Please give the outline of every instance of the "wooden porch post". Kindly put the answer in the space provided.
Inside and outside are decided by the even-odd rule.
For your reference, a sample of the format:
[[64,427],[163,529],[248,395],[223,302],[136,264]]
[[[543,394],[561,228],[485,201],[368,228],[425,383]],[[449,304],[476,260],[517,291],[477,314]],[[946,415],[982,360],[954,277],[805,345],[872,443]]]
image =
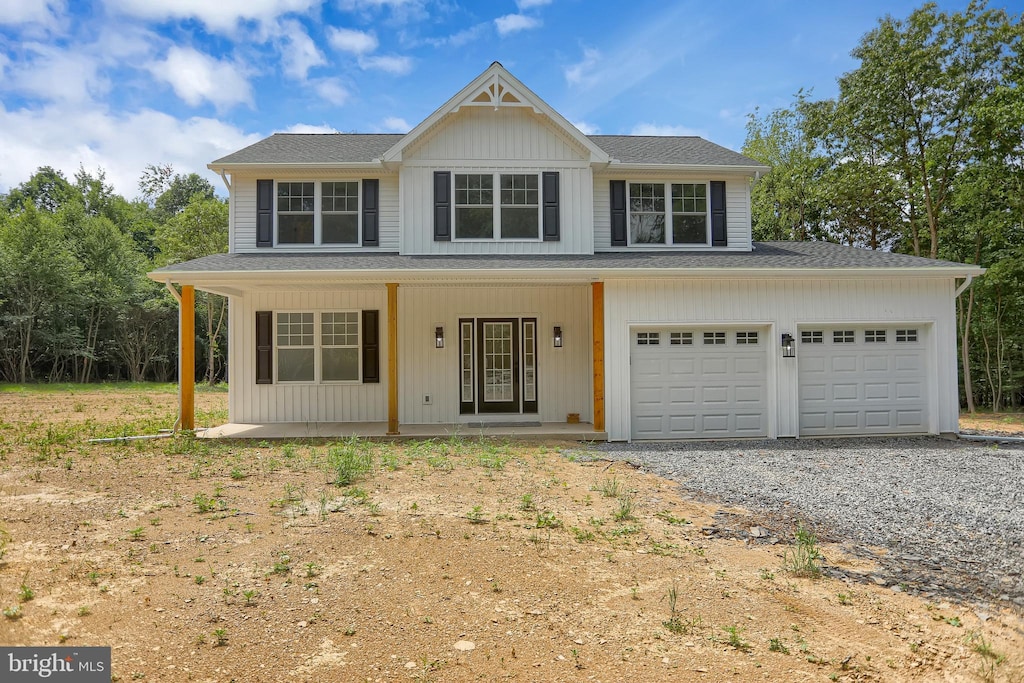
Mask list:
[[593,305],[592,322],[593,356],[593,425],[595,431],[601,432],[605,431],[605,404],[604,387],[605,383],[604,362],[604,343],[603,282],[592,282],[592,301]]
[[388,435],[399,435],[398,401],[398,283],[387,283],[388,347]]
[[194,419],[195,345],[195,296],[194,285],[182,285],[179,313],[180,317],[179,334],[179,376],[180,398],[180,428],[184,430],[193,430],[195,426]]

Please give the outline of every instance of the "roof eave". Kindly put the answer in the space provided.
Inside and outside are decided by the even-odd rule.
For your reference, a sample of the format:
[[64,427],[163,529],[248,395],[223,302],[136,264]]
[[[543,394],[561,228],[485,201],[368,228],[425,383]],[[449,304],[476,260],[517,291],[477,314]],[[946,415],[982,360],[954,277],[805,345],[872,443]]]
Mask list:
[[158,282],[174,282],[201,285],[235,285],[255,284],[272,278],[277,283],[291,282],[297,284],[326,280],[359,282],[472,280],[479,281],[581,282],[644,279],[815,279],[825,277],[829,279],[875,279],[880,277],[955,278],[982,275],[985,269],[976,266],[964,265],[947,267],[775,268],[561,268],[454,269],[450,268],[281,270],[216,271],[174,271],[167,268],[147,273],[148,277]]
[[665,164],[643,163],[623,162],[613,159],[607,168],[608,172],[631,171],[644,171],[695,172],[707,173],[712,172],[737,173],[751,176],[766,173],[772,169],[768,166],[756,165],[699,164]]
[[384,165],[379,158],[371,161],[343,162],[264,162],[220,163],[214,162],[207,164],[207,168],[218,173],[226,172],[231,173],[239,171],[251,171],[291,169],[300,170],[305,168],[318,169],[373,170],[386,169]]

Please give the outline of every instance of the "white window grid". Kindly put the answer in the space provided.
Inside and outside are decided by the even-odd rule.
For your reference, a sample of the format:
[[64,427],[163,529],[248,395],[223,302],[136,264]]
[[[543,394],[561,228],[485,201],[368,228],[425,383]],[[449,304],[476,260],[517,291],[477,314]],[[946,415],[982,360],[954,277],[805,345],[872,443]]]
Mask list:
[[[362,226],[360,188],[360,181],[354,180],[316,182],[307,180],[298,181],[275,181],[275,207],[274,218],[276,243],[288,247],[303,247],[327,245],[333,247],[358,246],[358,237],[355,243],[333,242],[323,242],[322,237],[323,215],[330,213],[350,213],[356,215],[357,225],[357,234],[361,234]],[[280,231],[279,220],[280,215],[311,215],[313,219],[313,242],[281,242],[279,238]],[[339,202],[339,196],[326,192],[337,188],[324,187],[345,185],[343,202]],[[330,198],[335,210],[327,211],[325,198]],[[345,211],[336,208],[345,205]],[[355,208],[350,209],[354,202]],[[283,200],[288,200],[286,205]]]
[[759,343],[759,333],[756,331],[738,331],[736,334],[736,345],[755,345]]
[[864,339],[865,343],[885,343],[887,335],[885,330],[866,330],[864,334]]
[[717,332],[703,332],[703,345],[726,345],[726,333],[723,331]]
[[[627,224],[628,244],[632,246],[664,246],[668,245],[705,246],[710,245],[710,211],[709,186],[707,182],[637,182],[627,181]],[[702,214],[705,218],[705,240],[701,242],[674,242],[674,217],[696,216]],[[633,216],[651,216],[651,231],[661,232],[661,239],[656,241],[639,241],[634,239]]]
[[855,343],[855,334],[853,330],[833,330],[833,343],[837,344],[844,343]]
[[918,329],[896,329],[896,343],[918,342]]
[[638,332],[636,340],[637,345],[644,345],[651,346],[660,344],[660,333],[656,332]]
[[803,330],[801,333],[801,343],[814,344],[823,344],[823,331],[817,330]]
[[[494,172],[490,173],[454,173],[454,198],[452,210],[452,224],[455,230],[453,239],[457,241],[491,241],[498,240],[521,241],[540,241],[541,234],[540,174],[535,172],[511,174]],[[529,237],[511,237],[503,236],[501,230],[502,223],[501,212],[502,208],[513,209],[535,209],[537,216],[537,235]],[[458,212],[460,208],[466,209],[471,208],[477,209],[490,208],[492,212],[492,233],[490,237],[459,237],[458,232]]]
[[670,345],[693,345],[693,332],[670,332]]
[[[324,349],[339,348],[354,348],[361,351],[360,311],[330,311],[317,313],[313,311],[285,311],[275,313],[276,318],[275,341],[275,358],[279,350],[312,349],[314,353],[314,374],[311,380],[275,380],[284,383],[330,383],[356,383],[360,381],[362,370],[361,352],[359,355],[357,377],[351,380],[322,380],[322,354]],[[274,369],[281,367],[279,357]]]

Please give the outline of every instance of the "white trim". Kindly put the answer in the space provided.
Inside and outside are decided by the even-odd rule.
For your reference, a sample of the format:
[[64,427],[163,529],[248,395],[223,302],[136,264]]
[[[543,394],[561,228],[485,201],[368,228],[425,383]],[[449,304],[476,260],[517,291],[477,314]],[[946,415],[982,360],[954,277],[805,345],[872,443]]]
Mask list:
[[[273,232],[273,248],[304,250],[313,249],[349,250],[362,249],[363,223],[363,199],[364,191],[362,179],[348,178],[339,180],[274,178]],[[314,187],[313,202],[313,242],[283,243],[279,241],[279,218],[278,201],[281,197],[278,193],[278,188],[281,183],[296,184],[312,183]],[[357,195],[357,232],[355,242],[323,242],[323,215],[322,204],[324,183],[355,183]],[[287,215],[304,215],[309,212],[283,212]]]
[[[273,310],[273,384],[284,386],[331,386],[360,385],[364,384],[363,379],[362,357],[363,345],[362,310],[356,309],[312,308],[289,309]],[[355,380],[326,380],[322,379],[323,365],[321,353],[325,347],[322,343],[322,317],[323,313],[338,313],[355,314],[357,327],[357,371]],[[280,346],[278,342],[278,319],[280,314],[294,314],[309,313],[313,315],[313,346]],[[278,375],[280,363],[278,354],[281,347],[287,350],[312,348],[314,360],[312,380],[279,380]],[[353,348],[350,346],[329,346],[325,348]]]
[[[666,249],[677,249],[681,248],[698,250],[716,248],[712,246],[711,189],[709,180],[664,180],[632,179],[626,178],[626,212],[627,246],[630,250],[648,249],[654,251]],[[664,227],[664,241],[660,243],[652,242],[632,243],[632,213],[630,208],[631,200],[630,188],[632,184],[651,185],[662,185],[665,191],[664,197],[665,207],[662,215],[665,220]],[[704,243],[682,242],[678,243],[674,242],[673,210],[672,203],[673,199],[672,186],[677,185],[703,185],[705,189],[705,200],[706,204],[705,219],[705,239]]]

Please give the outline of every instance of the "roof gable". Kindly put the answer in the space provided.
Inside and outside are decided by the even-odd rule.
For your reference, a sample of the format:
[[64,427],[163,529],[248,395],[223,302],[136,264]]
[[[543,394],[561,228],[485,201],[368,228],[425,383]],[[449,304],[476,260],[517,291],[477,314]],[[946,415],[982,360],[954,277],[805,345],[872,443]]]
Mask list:
[[385,162],[402,162],[404,151],[429,133],[446,118],[466,107],[490,107],[496,109],[504,107],[527,107],[537,114],[547,118],[551,124],[575,141],[589,153],[589,160],[593,163],[606,163],[609,159],[608,154],[506,70],[499,62],[493,62],[491,66],[386,151],[381,159]]

